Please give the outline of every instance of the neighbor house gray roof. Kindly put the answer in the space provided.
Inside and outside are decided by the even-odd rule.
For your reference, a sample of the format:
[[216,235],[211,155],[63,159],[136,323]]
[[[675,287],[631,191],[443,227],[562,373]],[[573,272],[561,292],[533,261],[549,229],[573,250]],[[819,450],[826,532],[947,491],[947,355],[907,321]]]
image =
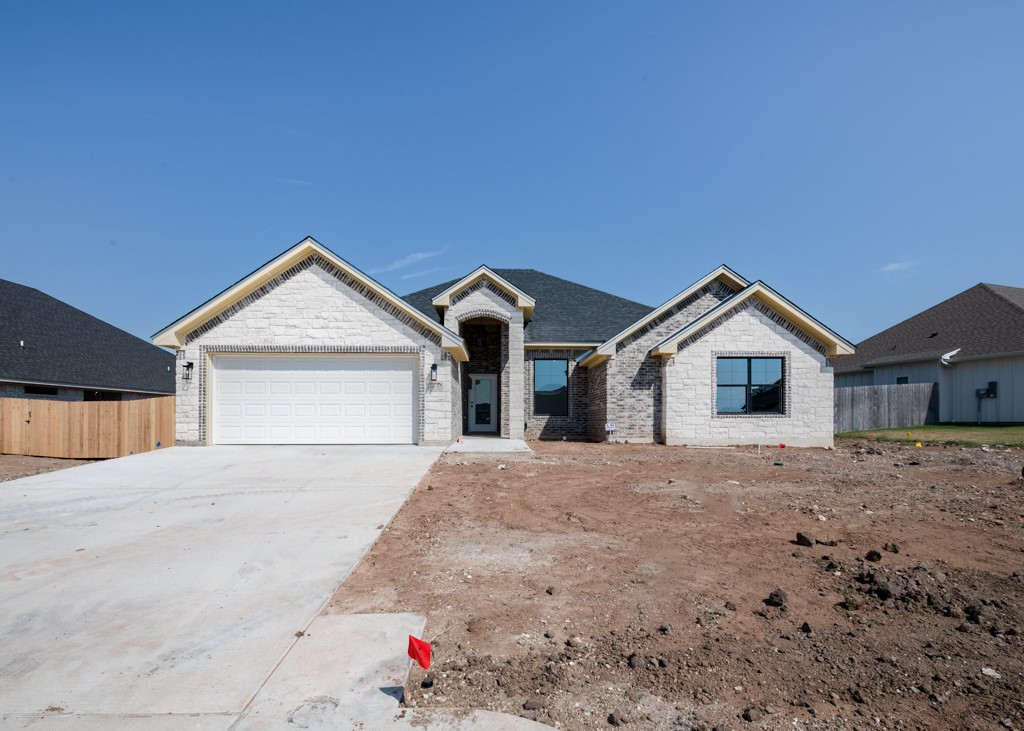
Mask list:
[[1024,289],[982,283],[960,293],[858,344],[855,355],[835,359],[835,372],[847,372],[869,367],[918,360],[935,359],[959,348],[954,359],[1011,353],[1024,352]]
[[166,351],[35,289],[0,279],[0,381],[75,386],[99,389],[173,394],[175,390],[174,356]]
[[[493,269],[492,271],[536,300],[532,318],[524,330],[525,342],[557,342],[600,343],[652,311],[651,307],[567,280],[531,269]],[[440,323],[442,319],[432,303],[433,298],[459,281],[455,279],[405,296],[404,300]]]

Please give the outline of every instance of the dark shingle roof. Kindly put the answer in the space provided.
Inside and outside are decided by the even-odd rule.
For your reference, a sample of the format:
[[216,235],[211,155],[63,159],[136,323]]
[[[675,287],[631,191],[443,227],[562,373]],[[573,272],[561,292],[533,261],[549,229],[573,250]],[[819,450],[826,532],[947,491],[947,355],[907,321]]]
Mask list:
[[35,289],[0,279],[0,381],[26,381],[49,384],[61,384],[124,391],[141,391],[173,394],[175,390],[174,355]]
[[[654,308],[531,269],[493,269],[495,273],[536,300],[536,305],[532,318],[524,332],[525,342],[566,342],[601,343],[650,312]],[[441,318],[431,303],[434,297],[460,280],[456,279],[407,295],[403,299],[431,318],[440,322]]]
[[835,372],[848,372],[869,365],[935,358],[959,348],[956,358],[972,357],[1024,351],[1024,289],[998,285],[978,284],[858,344],[856,355],[836,358]]

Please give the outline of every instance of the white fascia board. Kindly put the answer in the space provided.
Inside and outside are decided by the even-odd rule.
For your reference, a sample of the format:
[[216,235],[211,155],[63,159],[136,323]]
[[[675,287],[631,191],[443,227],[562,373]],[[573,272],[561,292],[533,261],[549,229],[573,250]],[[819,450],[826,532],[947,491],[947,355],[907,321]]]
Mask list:
[[856,351],[854,346],[777,293],[762,282],[758,281],[748,286],[740,292],[719,304],[655,346],[649,351],[651,355],[665,357],[673,355],[677,352],[679,342],[750,298],[755,296],[791,321],[827,347],[828,356],[851,355]]
[[229,307],[240,299],[312,254],[317,254],[377,294],[416,321],[444,338],[446,334],[461,343],[461,338],[455,333],[425,316],[383,285],[365,274],[311,237],[307,237],[300,242],[154,335],[151,341],[156,345],[178,350],[183,347],[185,334]]
[[584,354],[576,359],[578,365],[585,368],[589,368],[600,363],[610,359],[610,356],[599,353],[596,349]]
[[725,265],[721,265],[717,268],[670,299],[654,310],[602,344],[597,349],[598,353],[605,356],[614,357],[618,342],[671,309],[679,303],[720,277],[726,279],[731,285],[743,288],[748,286],[749,282]]
[[486,278],[512,295],[516,298],[516,307],[524,309],[529,315],[535,307],[536,303],[532,297],[491,270],[485,265],[483,265],[439,294],[431,302],[436,307],[449,307],[451,298],[456,293],[482,279]]

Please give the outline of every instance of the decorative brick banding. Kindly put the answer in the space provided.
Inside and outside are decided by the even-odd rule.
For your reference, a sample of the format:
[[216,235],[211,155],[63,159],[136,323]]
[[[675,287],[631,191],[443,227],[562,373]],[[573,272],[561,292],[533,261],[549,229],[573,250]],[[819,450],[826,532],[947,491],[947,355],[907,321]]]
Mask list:
[[516,306],[516,298],[508,292],[486,279],[482,279],[477,282],[462,290],[455,295],[450,299],[450,306],[453,307],[461,301],[474,293],[483,289],[489,290],[514,307]]

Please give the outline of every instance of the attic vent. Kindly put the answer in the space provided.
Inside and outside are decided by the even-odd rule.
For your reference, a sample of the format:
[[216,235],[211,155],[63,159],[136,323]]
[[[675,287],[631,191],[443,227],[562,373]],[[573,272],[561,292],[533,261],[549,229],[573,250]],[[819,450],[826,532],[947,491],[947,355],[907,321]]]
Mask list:
[[938,332],[932,332],[928,337],[929,339],[932,338],[936,337],[938,334]]

